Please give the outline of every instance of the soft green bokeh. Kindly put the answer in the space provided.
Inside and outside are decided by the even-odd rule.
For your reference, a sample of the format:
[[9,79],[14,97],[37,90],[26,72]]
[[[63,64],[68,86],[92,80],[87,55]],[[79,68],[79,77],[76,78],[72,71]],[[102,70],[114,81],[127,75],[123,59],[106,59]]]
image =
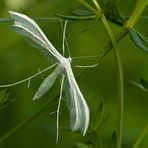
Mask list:
[[[140,78],[148,79],[148,55],[133,44],[128,35],[118,43],[122,59],[124,70],[125,94],[123,141],[123,148],[130,148],[136,138],[140,132],[148,122],[148,95],[128,82],[132,80],[138,82]],[[83,141],[82,135],[77,133],[72,133],[67,130],[69,127],[69,118],[65,102],[63,100],[61,110],[62,114],[60,117],[60,135],[59,144],[55,144],[56,138],[56,114],[50,115],[48,114],[56,110],[57,106],[57,98],[39,115],[31,122],[27,124],[20,130],[10,137],[4,143],[0,145],[0,148],[30,148],[34,147],[39,148],[69,148],[76,147],[75,143],[79,141]],[[78,83],[88,103],[92,115],[95,111],[98,103],[103,98],[105,105],[105,114],[110,114],[110,117],[102,128],[101,133],[105,143],[109,143],[112,132],[116,125],[117,119],[117,88],[117,69],[113,52],[111,51],[96,68],[92,68],[88,70],[78,79]],[[6,23],[0,23],[0,84],[5,84],[17,81],[27,77],[37,72],[38,68],[43,69],[49,65],[42,55],[34,48],[30,47],[20,36],[10,29],[10,24]],[[16,101],[3,110],[0,110],[0,136],[4,135],[9,130],[19,123],[32,115],[44,103],[49,99],[52,99],[59,91],[60,82],[57,82],[51,90],[39,101],[32,101],[32,98],[36,90],[42,81],[42,78],[39,76],[31,81],[30,88],[27,88],[27,83],[26,83],[13,87],[7,89],[10,94],[10,98],[16,99]],[[66,35],[72,56],[95,55],[105,47],[109,40],[109,39],[101,22],[98,22],[94,27],[87,31],[82,33],[83,28],[88,24],[88,21],[72,21],[68,23]],[[8,11],[11,10],[21,12],[35,18],[40,17],[47,17],[56,14],[71,14],[76,9],[80,9],[81,5],[75,0],[71,1],[67,0],[0,0],[0,18],[9,18]],[[60,22],[40,22],[39,24],[53,45],[61,52],[62,46],[62,32]],[[128,16],[132,13],[136,0],[120,0],[118,5],[122,15]],[[148,31],[148,20],[140,19],[135,28],[147,37]],[[148,133],[143,140],[140,148],[148,148]],[[75,60],[73,64],[85,65],[90,60],[78,59],[80,60]],[[114,24],[110,23],[111,27],[116,34],[121,28]],[[74,68],[75,76],[81,70],[77,68]],[[43,74],[45,78],[50,71]],[[143,15],[148,15],[148,11],[146,10]]]

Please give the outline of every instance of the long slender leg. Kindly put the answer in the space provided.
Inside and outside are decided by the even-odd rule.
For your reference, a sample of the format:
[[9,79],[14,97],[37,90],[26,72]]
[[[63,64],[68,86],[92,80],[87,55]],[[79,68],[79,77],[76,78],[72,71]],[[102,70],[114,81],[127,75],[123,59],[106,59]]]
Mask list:
[[99,65],[99,63],[92,65],[76,65],[72,67],[83,68],[93,68]]
[[[29,81],[33,78],[48,70],[52,68],[58,64],[56,63],[50,66],[35,74],[27,78],[13,83],[2,85],[0,85],[0,88],[9,87],[17,85],[23,83],[27,81]],[[30,81],[28,85],[29,87],[30,83]]]
[[42,79],[43,81],[44,79],[44,77],[41,72],[40,68],[38,68],[38,72],[39,72]]
[[58,143],[59,137],[59,119],[60,111],[60,107],[62,99],[62,94],[64,82],[64,74],[62,77],[61,86],[59,99],[57,111],[57,132],[56,143]]
[[100,55],[91,55],[89,56],[80,56],[72,57],[72,60],[78,59],[91,58],[95,58],[99,56]]

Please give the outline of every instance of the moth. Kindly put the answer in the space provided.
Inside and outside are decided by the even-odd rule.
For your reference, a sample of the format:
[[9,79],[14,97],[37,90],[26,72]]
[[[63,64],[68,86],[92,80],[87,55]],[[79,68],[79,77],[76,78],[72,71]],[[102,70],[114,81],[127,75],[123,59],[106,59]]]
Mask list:
[[[57,128],[58,130],[59,123],[58,124],[59,118],[59,113],[60,103],[62,96],[62,90],[65,82],[67,86],[65,91],[67,92],[67,104],[70,114],[70,127],[71,131],[78,131],[85,135],[89,125],[89,109],[87,104],[81,91],[80,90],[78,85],[75,79],[71,66],[71,60],[70,58],[66,58],[60,54],[47,38],[36,22],[27,16],[23,14],[16,12],[9,11],[9,13],[14,22],[14,23],[11,27],[19,34],[26,38],[31,44],[33,47],[37,47],[43,55],[47,58],[52,59],[56,64],[57,62],[57,66],[53,72],[42,82],[34,96],[33,99],[34,100],[38,99],[44,95],[52,86],[60,74],[62,76],[61,87],[59,102],[57,112]],[[57,132],[57,142],[58,140],[58,131]]]

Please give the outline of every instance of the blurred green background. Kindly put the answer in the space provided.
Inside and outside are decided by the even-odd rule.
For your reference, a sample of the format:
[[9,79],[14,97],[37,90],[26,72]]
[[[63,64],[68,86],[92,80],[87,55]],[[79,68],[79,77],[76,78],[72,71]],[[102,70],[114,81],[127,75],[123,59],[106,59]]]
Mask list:
[[[119,46],[123,64],[124,71],[125,93],[124,119],[123,140],[123,148],[130,148],[136,138],[140,132],[148,122],[148,95],[128,82],[131,81],[139,82],[140,77],[148,80],[148,55],[133,44],[128,35],[119,42]],[[58,98],[57,98],[43,111],[33,120],[27,124],[4,142],[0,146],[0,148],[30,148],[34,147],[39,148],[63,148],[76,147],[75,143],[79,141],[83,141],[83,135],[76,133],[72,133],[67,130],[69,127],[69,118],[66,105],[64,101],[62,103],[60,121],[60,135],[59,144],[55,144],[56,138],[56,114],[50,115],[50,113],[56,110]],[[96,68],[92,68],[83,73],[77,81],[85,97],[91,112],[91,115],[93,115],[100,100],[103,98],[105,105],[105,115],[110,114],[110,117],[102,127],[101,134],[105,143],[109,142],[113,130],[116,126],[117,118],[117,86],[118,82],[117,75],[117,70],[113,52],[111,51]],[[38,68],[43,69],[50,65],[49,64],[40,53],[37,49],[33,48],[20,36],[10,29],[10,23],[0,23],[0,84],[6,84],[18,81],[32,75],[38,71]],[[16,99],[17,100],[4,109],[0,111],[0,136],[4,135],[4,134],[16,125],[29,117],[38,110],[38,108],[48,100],[56,96],[59,91],[61,82],[57,81],[53,88],[43,97],[39,101],[33,102],[32,98],[38,87],[43,80],[39,75],[36,79],[31,80],[30,88],[27,88],[27,83],[8,88],[7,92],[9,92],[12,99]],[[81,32],[88,23],[87,19],[82,21],[70,21],[68,24],[66,35],[72,56],[95,55],[99,53],[105,46],[108,43],[109,39],[101,22],[99,22],[86,32]],[[44,17],[48,17],[57,14],[64,14],[71,15],[74,10],[83,8],[77,1],[61,0],[0,0],[0,18],[9,18],[8,12],[9,10],[24,13],[33,18]],[[40,22],[39,24],[53,45],[61,52],[62,46],[62,31],[60,22]],[[120,0],[118,4],[119,9],[122,15],[127,16],[131,14],[136,3],[136,0]],[[148,31],[148,20],[141,19],[136,25],[135,28],[147,37]],[[91,59],[80,59],[74,61],[73,65],[85,65]],[[148,133],[143,140],[140,148],[148,148]],[[115,34],[122,28],[112,23],[110,24]],[[75,75],[81,70],[77,68],[73,68]],[[49,71],[43,74],[44,78],[51,72]],[[148,15],[148,10],[146,10],[143,15]]]

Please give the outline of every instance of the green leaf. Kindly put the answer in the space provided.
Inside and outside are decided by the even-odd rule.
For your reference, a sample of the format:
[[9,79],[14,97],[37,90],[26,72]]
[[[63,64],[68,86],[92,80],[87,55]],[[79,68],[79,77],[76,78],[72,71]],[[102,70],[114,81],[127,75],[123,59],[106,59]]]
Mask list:
[[142,141],[145,137],[148,132],[148,123],[140,133],[137,138],[133,146],[131,147],[134,148],[139,148]]
[[120,14],[119,10],[117,6],[117,2],[115,1],[111,1],[113,2],[109,2],[109,4],[107,4],[104,11],[105,11],[105,15],[107,18],[108,19],[112,21],[114,23],[118,25],[123,26],[124,19]]
[[76,15],[81,16],[89,16],[94,14],[90,11],[85,9],[77,9],[76,11],[75,9],[73,13]]
[[13,98],[13,100],[11,99],[7,99],[9,98],[9,94],[7,92],[6,94],[6,89],[1,91],[0,92],[0,110],[4,109],[6,107],[11,103],[15,101]]
[[55,15],[63,19],[72,20],[89,20],[94,18],[95,17],[97,16],[95,15],[82,16],[74,15],[67,15],[61,14],[57,14]]
[[148,81],[145,80],[141,78],[140,81],[143,87],[147,90],[148,90]]
[[111,142],[108,148],[116,148],[117,139],[117,135],[116,131],[113,131],[112,135]]
[[93,118],[92,124],[93,128],[92,126],[93,129],[97,129],[100,125],[104,115],[104,103],[102,100],[98,106],[97,110]]
[[[130,81],[130,83],[139,88],[146,93],[148,93],[148,89],[146,89],[147,87],[147,81],[143,79],[140,79],[141,83],[140,84],[136,82]],[[146,88],[145,89],[145,87],[146,87]]]
[[76,145],[78,148],[93,148],[93,146],[89,145],[88,145],[84,143],[77,142]]
[[96,131],[91,131],[89,132],[88,132],[85,139],[86,139],[86,143],[88,143],[92,145],[92,147],[97,148],[104,148],[103,140],[99,132],[98,134]]
[[87,26],[84,26],[82,30],[80,31],[81,33],[87,31],[95,26],[98,20],[98,17],[96,17],[94,18],[88,22],[89,23],[85,25]]
[[148,39],[135,29],[134,28],[130,28],[132,29],[129,29],[129,34],[131,39],[135,44],[137,46],[141,49],[146,52],[148,52]]

